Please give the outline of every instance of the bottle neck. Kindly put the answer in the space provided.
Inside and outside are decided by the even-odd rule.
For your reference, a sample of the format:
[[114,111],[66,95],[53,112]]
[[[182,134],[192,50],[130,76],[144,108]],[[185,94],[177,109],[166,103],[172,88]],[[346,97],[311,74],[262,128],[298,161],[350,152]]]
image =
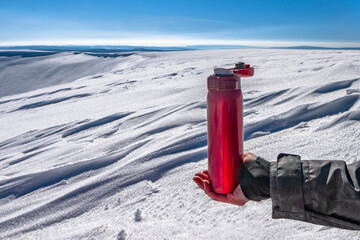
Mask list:
[[241,84],[240,77],[236,75],[223,75],[219,76],[215,75],[212,75],[208,77],[207,86],[209,91],[240,91],[241,89]]

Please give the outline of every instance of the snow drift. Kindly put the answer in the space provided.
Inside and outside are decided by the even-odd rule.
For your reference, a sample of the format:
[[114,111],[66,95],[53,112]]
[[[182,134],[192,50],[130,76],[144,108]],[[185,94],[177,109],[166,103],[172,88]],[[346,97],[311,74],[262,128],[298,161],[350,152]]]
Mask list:
[[356,232],[317,226],[295,221],[271,219],[271,201],[247,203],[244,208],[211,201],[191,180],[194,173],[207,168],[206,79],[214,67],[230,67],[240,59],[256,67],[255,77],[242,80],[245,121],[244,125],[245,149],[273,162],[281,151],[300,154],[303,159],[342,159],[350,163],[359,159],[360,127],[359,95],[360,91],[360,51],[318,50],[247,50],[243,49],[172,52],[145,52],[111,57],[70,52],[46,54],[30,54],[0,57],[0,238],[5,239],[190,239],[296,239],[318,238],[357,239]]

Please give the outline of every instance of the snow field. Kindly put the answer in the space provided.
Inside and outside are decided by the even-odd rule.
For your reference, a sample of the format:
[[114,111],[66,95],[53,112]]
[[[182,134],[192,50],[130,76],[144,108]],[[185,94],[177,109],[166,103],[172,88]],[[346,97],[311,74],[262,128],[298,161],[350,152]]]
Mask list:
[[231,67],[236,61],[245,61],[256,68],[254,77],[242,79],[245,123],[245,150],[273,161],[279,152],[288,152],[301,155],[303,159],[343,159],[350,163],[359,159],[359,130],[360,51],[310,50],[257,50],[222,50],[140,53],[112,58],[70,52],[43,56],[23,57],[0,57],[0,97],[0,238],[5,239],[241,239],[358,239],[357,232],[329,228],[288,220],[271,220],[271,200],[258,203],[252,202],[240,207],[214,202],[207,197],[191,180],[194,173],[207,168],[206,79],[214,67]]

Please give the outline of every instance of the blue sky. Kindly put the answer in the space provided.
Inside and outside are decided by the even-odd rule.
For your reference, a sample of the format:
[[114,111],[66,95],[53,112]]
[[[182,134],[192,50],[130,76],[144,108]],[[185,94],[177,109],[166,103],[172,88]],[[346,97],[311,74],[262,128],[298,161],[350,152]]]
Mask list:
[[173,46],[184,45],[212,44],[263,45],[275,46],[292,45],[355,46],[360,47],[360,0],[301,0],[265,0],[229,1],[197,0],[167,1],[157,0],[153,1],[101,0],[67,0],[63,1],[37,0],[0,0],[0,45],[54,44],[59,45],[65,44],[154,45],[169,45]]

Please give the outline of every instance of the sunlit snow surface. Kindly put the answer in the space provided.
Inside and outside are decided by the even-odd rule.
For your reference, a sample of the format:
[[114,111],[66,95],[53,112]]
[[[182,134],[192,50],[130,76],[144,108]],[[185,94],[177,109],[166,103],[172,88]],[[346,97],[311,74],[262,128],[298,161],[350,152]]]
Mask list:
[[249,202],[243,208],[211,201],[192,181],[193,173],[207,168],[206,79],[215,67],[232,67],[235,62],[244,61],[255,67],[255,77],[242,79],[245,123],[245,150],[273,161],[280,152],[299,154],[305,159],[343,159],[350,163],[360,158],[360,51],[300,50],[212,50],[201,51],[140,53],[112,58],[67,52],[42,56],[0,57],[0,196],[0,239],[17,239],[358,239],[358,232],[318,226],[296,221],[271,219],[271,201]]

